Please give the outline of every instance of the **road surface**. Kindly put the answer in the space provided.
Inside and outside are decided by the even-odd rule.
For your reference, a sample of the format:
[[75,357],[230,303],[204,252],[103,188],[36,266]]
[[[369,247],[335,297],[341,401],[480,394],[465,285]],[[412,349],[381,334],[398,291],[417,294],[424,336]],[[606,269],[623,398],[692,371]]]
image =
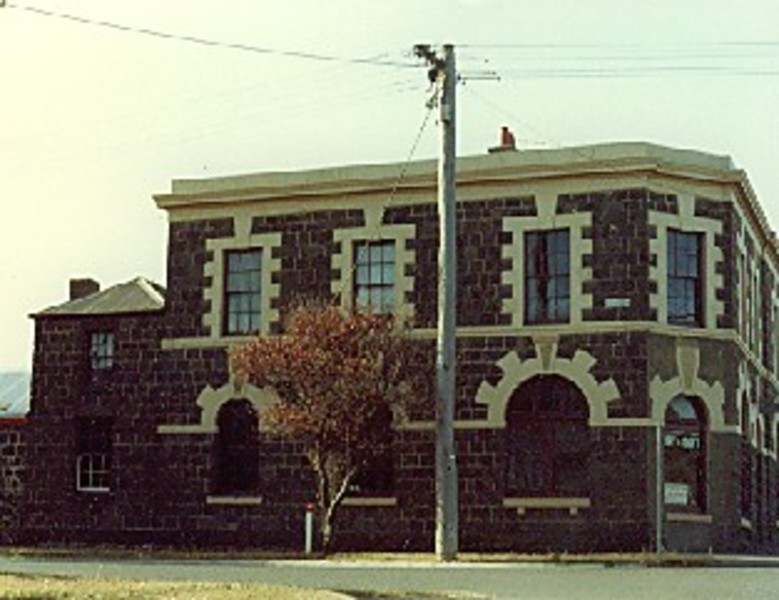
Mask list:
[[429,563],[241,560],[180,560],[60,558],[52,559],[0,556],[0,572],[131,579],[261,583],[346,591],[385,591],[448,592],[460,597],[483,597],[501,600],[772,600],[779,598],[779,568],[646,568],[638,566],[566,565],[509,563],[471,563],[443,564]]

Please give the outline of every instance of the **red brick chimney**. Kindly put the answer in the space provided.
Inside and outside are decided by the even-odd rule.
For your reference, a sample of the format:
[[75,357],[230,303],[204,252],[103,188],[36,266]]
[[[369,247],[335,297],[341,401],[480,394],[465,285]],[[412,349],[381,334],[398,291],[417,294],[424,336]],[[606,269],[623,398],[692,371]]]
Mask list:
[[488,150],[491,153],[507,151],[516,151],[516,143],[514,135],[511,131],[508,126],[502,126],[500,134],[500,145],[493,147]]
[[74,279],[71,279],[69,283],[69,300],[74,300],[79,299],[100,291],[100,284],[96,281],[90,278],[78,278]]

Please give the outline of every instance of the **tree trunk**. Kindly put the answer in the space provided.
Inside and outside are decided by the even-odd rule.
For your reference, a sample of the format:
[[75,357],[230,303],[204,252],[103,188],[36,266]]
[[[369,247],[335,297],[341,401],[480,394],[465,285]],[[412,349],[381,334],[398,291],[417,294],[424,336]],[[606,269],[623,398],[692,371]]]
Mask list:
[[332,519],[332,512],[326,509],[323,513],[321,526],[322,546],[322,554],[326,556],[330,554],[333,536]]

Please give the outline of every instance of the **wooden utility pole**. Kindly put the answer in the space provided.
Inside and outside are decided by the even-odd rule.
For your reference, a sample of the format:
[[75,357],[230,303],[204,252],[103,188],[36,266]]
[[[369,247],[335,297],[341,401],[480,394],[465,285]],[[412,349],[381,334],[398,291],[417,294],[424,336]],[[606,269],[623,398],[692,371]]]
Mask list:
[[456,189],[455,100],[457,79],[454,46],[444,45],[441,57],[432,52],[428,46],[416,46],[416,54],[430,62],[429,80],[437,86],[441,142],[438,173],[438,202],[440,241],[438,259],[438,323],[436,377],[436,524],[435,551],[440,561],[456,560],[458,551],[458,479],[454,433],[456,354]]

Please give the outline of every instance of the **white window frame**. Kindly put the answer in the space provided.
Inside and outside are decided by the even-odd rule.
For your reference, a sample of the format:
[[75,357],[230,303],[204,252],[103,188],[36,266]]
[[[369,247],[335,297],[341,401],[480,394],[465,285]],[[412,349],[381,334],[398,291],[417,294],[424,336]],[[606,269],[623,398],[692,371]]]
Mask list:
[[98,492],[102,493],[110,491],[110,486],[108,481],[111,471],[109,454],[92,452],[80,454],[77,458],[76,465],[76,472],[77,490],[84,492]]
[[89,355],[89,363],[91,371],[104,371],[112,369],[115,363],[116,352],[115,337],[113,331],[100,330],[91,332],[90,336]]
[[280,285],[273,282],[274,274],[281,270],[281,260],[273,257],[273,249],[281,247],[282,239],[281,233],[251,234],[252,218],[250,214],[239,214],[234,219],[235,236],[225,238],[213,238],[206,240],[206,250],[212,254],[212,259],[204,264],[204,276],[210,279],[210,285],[204,288],[203,297],[210,305],[210,310],[203,315],[203,323],[210,331],[209,337],[213,339],[238,339],[249,336],[227,335],[224,321],[226,317],[225,300],[225,276],[227,265],[226,255],[232,251],[246,251],[254,249],[261,250],[261,291],[260,328],[259,333],[266,334],[270,332],[270,324],[279,320],[279,310],[274,305],[280,294]]
[[331,281],[331,291],[335,297],[340,298],[341,307],[352,309],[355,305],[355,244],[366,242],[394,241],[395,247],[393,315],[400,320],[411,320],[414,314],[414,304],[406,299],[414,290],[414,276],[406,274],[415,263],[415,251],[407,248],[407,241],[415,238],[416,226],[412,224],[375,225],[357,228],[340,229],[334,230],[334,241],[340,243],[340,251],[334,253],[331,260],[333,270],[339,274]]

